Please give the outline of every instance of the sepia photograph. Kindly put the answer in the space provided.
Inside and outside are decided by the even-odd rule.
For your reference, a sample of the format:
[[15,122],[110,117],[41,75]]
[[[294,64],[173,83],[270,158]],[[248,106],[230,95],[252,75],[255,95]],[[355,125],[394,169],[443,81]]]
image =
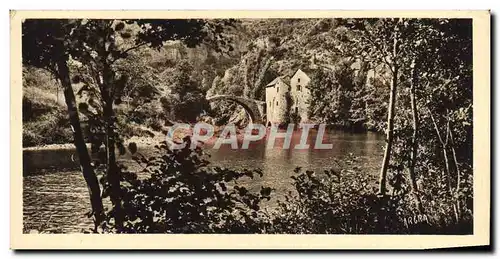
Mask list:
[[[288,235],[307,237],[327,234],[340,238],[346,235],[394,236],[470,237],[489,232],[489,12],[457,12],[453,15],[381,15],[317,15],[313,11],[278,17],[271,15],[233,15],[199,15],[195,12],[164,18],[130,15],[109,15],[63,17],[33,14],[13,11],[10,18],[17,23],[17,65],[17,95],[13,93],[12,107],[19,110],[16,151],[19,157],[11,174],[21,186],[16,193],[20,224],[19,235],[33,237],[55,234],[89,234],[85,238],[114,234],[259,234],[253,237]],[[478,39],[475,24],[478,15],[488,27]],[[477,68],[481,65],[483,84],[477,85]],[[478,137],[486,138],[487,146],[477,146]],[[485,55],[477,51],[476,44],[482,44]],[[477,125],[483,125],[480,135],[475,134]],[[483,160],[477,161],[476,152],[482,152]]]

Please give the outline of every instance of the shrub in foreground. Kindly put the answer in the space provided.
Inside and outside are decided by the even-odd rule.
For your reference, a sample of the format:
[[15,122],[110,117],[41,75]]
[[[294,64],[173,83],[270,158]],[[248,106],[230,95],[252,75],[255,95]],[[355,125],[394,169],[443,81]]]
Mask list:
[[[355,166],[358,162],[355,157],[350,156],[343,161],[342,170],[326,170],[321,174],[296,168],[293,176],[295,192],[290,192],[283,200],[277,201],[278,205],[276,209],[270,211],[263,209],[262,201],[271,199],[271,187],[261,187],[259,192],[252,192],[240,182],[246,178],[262,177],[261,170],[245,170],[241,171],[210,166],[201,149],[192,150],[188,149],[170,150],[164,142],[156,147],[158,155],[148,158],[136,153],[133,158],[143,167],[142,174],[147,176],[140,178],[136,172],[128,172],[122,166],[122,205],[125,212],[125,224],[118,230],[113,221],[113,209],[108,212],[102,227],[106,231],[125,233],[276,233],[309,234],[377,234],[418,233],[467,234],[472,230],[472,217],[469,208],[470,204],[462,202],[462,206],[456,207],[456,199],[435,193],[436,186],[432,186],[432,181],[427,181],[430,185],[422,194],[425,211],[424,215],[416,210],[403,173],[393,173],[391,180],[391,194],[383,197],[376,195],[376,179],[368,173],[362,172]],[[461,216],[455,218],[451,217],[450,210],[454,206]]]

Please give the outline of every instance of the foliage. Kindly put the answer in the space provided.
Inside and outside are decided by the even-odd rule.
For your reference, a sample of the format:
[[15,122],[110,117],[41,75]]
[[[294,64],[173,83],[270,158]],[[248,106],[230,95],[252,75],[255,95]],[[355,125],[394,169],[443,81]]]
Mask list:
[[389,87],[387,84],[387,82],[378,78],[371,78],[369,83],[367,83],[364,89],[365,94],[361,99],[364,103],[365,107],[364,112],[365,117],[366,115],[366,120],[364,121],[364,125],[366,129],[375,131],[379,132],[383,132],[386,127],[386,122],[387,106],[383,104],[385,104],[388,99],[388,91]]
[[[49,144],[63,144],[71,142],[72,138],[72,133],[68,125],[68,119],[63,114],[60,110],[56,110],[56,111],[39,116],[36,120],[23,122],[23,147],[37,146],[41,146]],[[22,101],[30,102],[25,99]]]
[[372,107],[366,105],[370,99],[376,98],[369,89],[374,87],[366,84],[364,80],[357,82],[357,76],[352,66],[354,64],[349,61],[344,61],[334,66],[333,70],[321,68],[316,70],[309,88],[311,92],[311,96],[309,108],[309,116],[319,122],[337,126],[347,129],[362,128],[367,128],[367,124],[375,122],[368,120],[367,115],[373,111]]
[[186,62],[181,62],[176,70],[173,72],[175,75],[169,88],[171,93],[163,99],[162,104],[165,113],[169,115],[174,121],[195,122],[200,114],[207,109],[208,105],[203,91],[191,77],[192,66]]
[[[310,171],[304,171],[300,168],[296,169],[293,178],[296,192],[287,194],[285,200],[279,201],[279,208],[271,214],[269,230],[274,233],[313,234],[381,234],[385,233],[416,234],[461,234],[472,233],[473,220],[471,211],[472,195],[469,188],[455,198],[444,195],[441,187],[435,184],[434,177],[425,177],[420,179],[425,214],[421,214],[416,208],[408,184],[408,180],[402,172],[393,175],[389,182],[392,190],[392,195],[381,198],[376,194],[377,190],[374,177],[358,170],[358,158],[349,156],[342,160],[341,170],[333,169],[326,170],[320,174]],[[461,201],[460,206],[455,208],[457,198]],[[471,176],[464,180],[470,186]]]
[[261,170],[246,170],[238,171],[217,167],[209,167],[200,148],[193,150],[187,148],[179,150],[170,150],[165,141],[156,146],[157,155],[147,158],[139,154],[134,155],[134,160],[144,167],[142,172],[148,175],[145,179],[138,179],[136,172],[122,172],[122,200],[125,213],[125,221],[123,228],[115,229],[110,215],[103,227],[111,231],[131,233],[252,233],[265,231],[265,214],[260,205],[261,200],[270,200],[271,188],[262,187],[259,193],[253,193],[237,182],[243,178],[252,178],[262,176]]
[[[303,172],[299,167],[295,171],[296,175],[292,176],[297,195],[289,194],[284,201],[279,202],[279,207],[272,221],[274,229],[278,233],[309,234],[319,233],[324,234],[361,234],[384,233],[396,233],[405,231],[400,215],[403,211],[403,207],[399,206],[397,199],[389,198],[388,200],[380,199],[375,193],[374,179],[365,174],[348,169],[336,170],[325,170],[321,176],[311,171]],[[348,159],[348,163],[353,161]]]
[[[470,21],[462,20],[434,20],[410,21],[404,26],[414,29],[410,37],[415,41],[406,51],[406,56],[410,57],[402,70],[402,85],[406,87],[401,90],[398,111],[401,115],[396,118],[394,159],[391,163],[393,168],[410,167],[411,160],[409,149],[411,142],[409,138],[414,127],[410,118],[410,83],[415,86],[416,112],[418,122],[415,165],[416,178],[425,184],[418,188],[424,202],[437,203],[437,199],[441,204],[439,213],[435,213],[443,216],[445,222],[456,224],[470,219],[472,214],[472,142],[472,34]],[[453,50],[461,54],[456,57],[450,57],[448,50]],[[425,210],[434,210],[436,206],[430,206]],[[428,182],[424,179],[435,179]]]
[[31,67],[23,69],[23,98],[22,102],[23,128],[23,146],[38,146],[50,144],[60,144],[72,142],[72,135],[68,119],[65,113],[64,106],[62,105],[58,95],[59,91],[55,82],[47,72]]
[[[116,224],[121,226],[123,219],[119,181],[119,173],[115,149],[124,154],[123,134],[125,131],[119,129],[119,116],[116,116],[115,106],[120,104],[128,82],[128,74],[122,74],[116,63],[129,57],[130,53],[146,45],[152,48],[161,48],[166,41],[178,40],[192,48],[203,42],[214,45],[220,52],[228,43],[221,34],[224,27],[233,24],[231,20],[215,20],[179,19],[168,20],[162,19],[144,20],[106,20],[80,19],[74,20],[28,19],[23,22],[22,51],[24,64],[42,68],[50,71],[62,83],[71,124],[74,130],[74,142],[79,156],[83,174],[89,188],[93,210],[89,215],[94,215],[96,228],[101,221],[103,208],[99,185],[83,138],[78,111],[85,113],[88,121],[92,151],[97,152],[103,145],[106,150],[106,161],[95,161],[106,165],[106,173],[103,185],[103,193],[109,194],[113,207],[113,214]],[[77,105],[72,84],[83,84],[76,94],[81,95],[85,94],[88,98]],[[70,64],[85,73],[79,74],[69,70]]]
[[[102,172],[103,198],[112,197],[112,208],[105,213],[104,231],[133,233],[378,233],[470,233],[472,229],[473,202],[472,175],[472,35],[470,19],[265,19],[245,22],[234,32],[231,21],[219,20],[28,20],[23,23],[23,61],[26,68],[23,74],[23,145],[34,145],[71,141],[67,118],[57,96],[51,94],[56,82],[32,66],[49,70],[58,80],[64,79],[62,63],[68,65],[73,84],[69,88],[77,93],[78,111],[86,124],[87,138],[92,144],[92,151],[107,150],[94,164]],[[171,151],[164,142],[158,146],[157,154],[149,159],[137,153],[134,157],[149,175],[141,179],[114,160],[116,151],[125,154],[124,138],[149,132],[138,131],[136,126],[146,126],[158,131],[173,121],[195,122],[208,113],[216,123],[244,122],[244,112],[236,105],[225,102],[215,103],[209,110],[205,95],[231,94],[258,99],[264,98],[264,85],[278,75],[288,76],[298,68],[308,68],[316,71],[311,77],[311,115],[317,121],[352,129],[385,130],[390,82],[397,85],[392,149],[388,176],[389,196],[377,197],[374,190],[375,179],[352,165],[353,158],[346,158],[341,170],[328,170],[323,173],[297,170],[294,176],[295,193],[290,193],[275,212],[265,212],[259,205],[262,200],[270,198],[270,189],[263,187],[260,193],[252,193],[238,182],[244,178],[255,176],[259,171],[238,171],[209,166],[199,149],[192,153],[187,150]],[[417,188],[411,188],[410,170],[414,172]],[[426,219],[411,223],[408,219],[424,215]],[[416,197],[420,197],[424,211],[418,211]],[[229,46],[227,38],[238,41]],[[297,114],[286,116],[295,121]]]
[[[138,178],[136,172],[129,172],[123,167],[122,182],[123,199],[126,221],[123,228],[117,229],[110,214],[103,226],[106,231],[132,233],[226,233],[325,234],[381,234],[385,233],[418,234],[456,234],[472,233],[472,215],[465,208],[470,205],[464,204],[461,209],[465,212],[457,222],[453,210],[454,201],[438,193],[440,188],[434,185],[432,178],[422,179],[422,184],[430,186],[422,191],[426,214],[420,214],[414,207],[404,175],[400,174],[391,179],[392,195],[382,199],[375,194],[377,190],[373,176],[360,171],[358,158],[349,155],[339,163],[340,169],[330,169],[317,173],[296,168],[292,177],[295,190],[287,194],[283,200],[277,200],[278,207],[270,211],[264,209],[262,202],[274,199],[270,188],[261,186],[260,193],[254,193],[247,189],[241,180],[262,176],[261,170],[234,170],[210,166],[201,149],[170,150],[164,142],[156,146],[158,155],[148,158],[136,153],[134,159],[144,167],[140,175],[148,175],[143,178]],[[471,203],[471,193],[468,193],[468,202]]]

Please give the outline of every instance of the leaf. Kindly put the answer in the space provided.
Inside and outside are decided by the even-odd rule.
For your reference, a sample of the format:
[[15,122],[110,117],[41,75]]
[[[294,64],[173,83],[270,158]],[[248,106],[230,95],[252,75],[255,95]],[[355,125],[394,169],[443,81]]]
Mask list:
[[238,193],[240,196],[244,196],[248,194],[248,190],[244,187],[241,187],[237,188]]
[[117,142],[116,145],[119,151],[120,156],[121,155],[124,155],[126,152],[126,150],[122,142]]
[[220,182],[219,185],[223,191],[227,191],[227,189],[226,185],[222,182]]
[[120,31],[124,29],[125,25],[123,22],[118,23],[115,27],[115,31]]
[[132,35],[130,33],[126,32],[120,34],[122,38],[127,39],[131,38]]
[[79,103],[78,105],[78,109],[82,111],[87,111],[89,106],[88,105],[87,103]]
[[81,76],[79,75],[75,75],[74,77],[73,75],[72,82],[72,83],[77,84],[83,81]]
[[262,187],[260,193],[262,196],[267,197],[271,194],[271,188],[269,187]]
[[136,153],[138,148],[137,149],[137,144],[135,142],[131,142],[130,144],[129,142],[128,149],[129,150],[131,154],[135,154]]
[[90,90],[90,89],[89,85],[86,84],[80,88],[77,92],[77,95],[80,96],[82,95],[84,91],[86,91]]

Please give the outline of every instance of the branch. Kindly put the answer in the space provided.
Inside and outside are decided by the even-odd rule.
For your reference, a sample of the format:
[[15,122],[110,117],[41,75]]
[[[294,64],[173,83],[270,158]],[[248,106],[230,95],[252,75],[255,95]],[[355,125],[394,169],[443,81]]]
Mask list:
[[439,129],[430,109],[430,108],[427,107],[429,113],[432,121],[434,125],[434,127],[438,136],[439,140],[442,145],[444,145],[444,143],[442,139],[440,134]]
[[110,20],[108,25],[106,29],[107,32],[112,26],[114,22],[114,20]]
[[457,158],[455,148],[455,144],[452,131],[451,129],[449,132],[451,143],[451,148],[454,161],[457,175],[457,181],[456,192],[458,192],[460,191],[460,187],[461,175]]
[[326,64],[316,64],[319,66],[329,71],[334,71],[334,67],[330,65]]
[[[417,101],[416,106],[418,110],[419,106],[421,107],[426,105],[424,104],[423,104],[423,99],[420,103],[420,105]],[[425,87],[421,88],[422,89],[427,89],[429,87],[430,83],[430,81],[427,81],[427,85],[426,83]]]
[[447,108],[447,120],[446,139],[445,145],[449,144],[448,143],[450,130],[450,118],[449,113]]
[[459,78],[458,74],[457,76],[451,79],[447,79],[449,80],[442,86],[445,87],[447,86],[456,80],[460,79]]
[[120,53],[119,57],[116,58],[111,61],[111,65],[112,64],[116,61],[121,58],[126,54],[131,51],[139,48],[143,46],[149,44],[146,42],[142,42],[144,43],[141,43],[125,50],[121,53]]
[[370,42],[381,54],[383,58],[383,62],[387,65],[388,65],[391,71],[392,72],[393,72],[392,67],[390,63],[387,59],[388,53],[382,49],[381,49],[379,45],[370,38],[374,36],[368,31],[367,31],[365,27],[364,30],[361,32],[366,32],[364,33],[368,34],[368,38],[366,35],[362,35],[362,37]]
[[316,27],[321,24],[320,23],[328,19],[324,18],[323,19],[319,19],[319,21],[318,21],[312,26],[311,26],[310,30],[307,30],[309,31],[303,33],[301,36],[301,38],[306,38],[306,36],[310,35],[316,28]]

